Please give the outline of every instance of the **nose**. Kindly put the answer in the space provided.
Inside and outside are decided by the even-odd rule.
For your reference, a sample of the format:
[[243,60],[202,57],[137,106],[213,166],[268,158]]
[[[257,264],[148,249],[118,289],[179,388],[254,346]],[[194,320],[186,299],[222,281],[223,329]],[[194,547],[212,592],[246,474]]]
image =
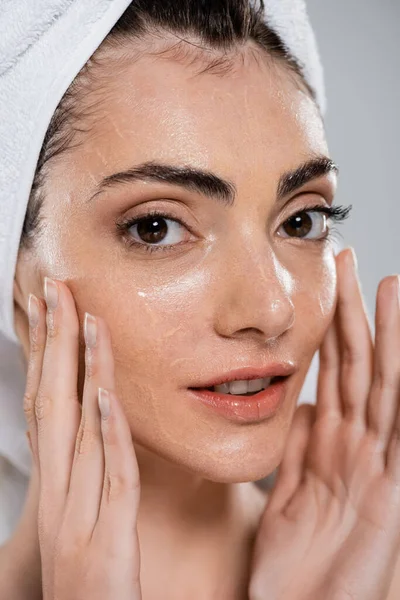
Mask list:
[[250,337],[265,342],[275,340],[293,326],[295,319],[295,311],[292,299],[294,287],[294,281],[288,270],[279,263],[276,256],[272,251],[266,257],[264,247],[263,258],[260,260],[260,252],[251,252],[243,253],[238,257],[230,256],[230,266],[219,279],[218,292],[218,305],[215,317],[215,328],[219,335],[232,338],[241,338]]

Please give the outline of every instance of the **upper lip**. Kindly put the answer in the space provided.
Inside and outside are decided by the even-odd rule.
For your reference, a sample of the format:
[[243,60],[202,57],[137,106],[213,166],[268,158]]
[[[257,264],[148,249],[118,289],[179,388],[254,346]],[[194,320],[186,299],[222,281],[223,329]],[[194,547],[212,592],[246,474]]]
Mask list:
[[237,380],[261,379],[270,377],[287,376],[293,374],[296,369],[295,365],[290,362],[284,362],[280,363],[272,363],[257,368],[252,366],[244,367],[232,370],[216,376],[209,380],[199,383],[191,387],[202,388],[207,388]]

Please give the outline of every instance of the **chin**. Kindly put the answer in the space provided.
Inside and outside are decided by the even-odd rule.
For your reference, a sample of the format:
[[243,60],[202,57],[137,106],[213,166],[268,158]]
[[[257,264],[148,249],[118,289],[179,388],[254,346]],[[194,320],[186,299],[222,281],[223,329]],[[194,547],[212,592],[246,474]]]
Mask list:
[[194,449],[192,455],[193,463],[180,465],[207,480],[219,483],[240,483],[257,481],[270,475],[278,466],[282,459],[286,442],[286,434],[287,428],[282,428],[282,423],[280,426],[263,428],[254,436],[248,434],[247,438],[240,441],[232,439],[230,445],[228,439],[221,447],[212,446],[196,457]]
[[[176,403],[171,402],[171,410],[168,414],[169,419],[152,419],[152,427],[148,428],[148,423],[144,422],[143,427],[138,427],[138,418],[131,418],[130,423],[134,441],[144,450],[164,461],[163,470],[168,469],[168,465],[174,469],[178,468],[192,476],[219,483],[240,483],[257,481],[270,475],[280,463],[282,459],[296,403],[297,395],[291,391],[286,398],[269,417],[253,421],[226,417],[200,405],[195,404],[185,411],[180,410],[182,405],[180,396]],[[174,406],[180,407],[174,414]]]
[[218,464],[208,471],[201,474],[207,479],[214,482],[225,483],[235,483],[254,482],[263,479],[272,473],[281,462],[282,454],[277,452],[276,456],[269,456],[258,458],[249,457],[249,461],[242,460],[236,464]]

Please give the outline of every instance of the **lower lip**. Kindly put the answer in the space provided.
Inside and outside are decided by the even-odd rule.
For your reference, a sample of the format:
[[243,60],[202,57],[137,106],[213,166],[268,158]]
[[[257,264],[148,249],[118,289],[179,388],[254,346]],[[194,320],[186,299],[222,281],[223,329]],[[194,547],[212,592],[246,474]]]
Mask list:
[[276,412],[283,402],[287,385],[288,376],[285,379],[277,381],[264,390],[252,396],[237,396],[214,392],[204,389],[189,389],[192,395],[204,405],[219,414],[230,420],[240,422],[258,422],[272,417]]

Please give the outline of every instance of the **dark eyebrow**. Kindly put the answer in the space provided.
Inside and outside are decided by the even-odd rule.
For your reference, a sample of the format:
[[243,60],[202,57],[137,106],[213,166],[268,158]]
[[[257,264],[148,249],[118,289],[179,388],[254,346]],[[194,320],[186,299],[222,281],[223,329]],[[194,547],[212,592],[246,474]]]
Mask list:
[[221,201],[228,206],[233,205],[236,192],[236,187],[233,183],[223,179],[211,172],[198,169],[188,166],[176,166],[151,162],[146,162],[124,171],[105,177],[100,183],[97,190],[91,199],[101,193],[105,190],[120,184],[138,181],[146,181],[170,184],[180,186],[208,197],[213,197]]
[[[233,182],[222,178],[212,172],[198,169],[188,166],[176,166],[152,162],[145,162],[130,169],[107,176],[99,183],[95,192],[91,197],[89,201],[106,190],[118,185],[139,181],[145,181],[163,183],[180,186],[208,197],[215,198],[227,206],[233,206],[237,190]],[[278,183],[277,196],[278,201],[295,191],[314,179],[328,174],[332,172],[338,174],[338,168],[332,160],[325,156],[318,156],[309,160],[293,170],[282,174]]]
[[325,156],[318,156],[311,159],[294,170],[283,174],[280,178],[277,195],[279,200],[295,191],[314,179],[334,173],[337,175],[340,172],[338,166],[329,158]]

